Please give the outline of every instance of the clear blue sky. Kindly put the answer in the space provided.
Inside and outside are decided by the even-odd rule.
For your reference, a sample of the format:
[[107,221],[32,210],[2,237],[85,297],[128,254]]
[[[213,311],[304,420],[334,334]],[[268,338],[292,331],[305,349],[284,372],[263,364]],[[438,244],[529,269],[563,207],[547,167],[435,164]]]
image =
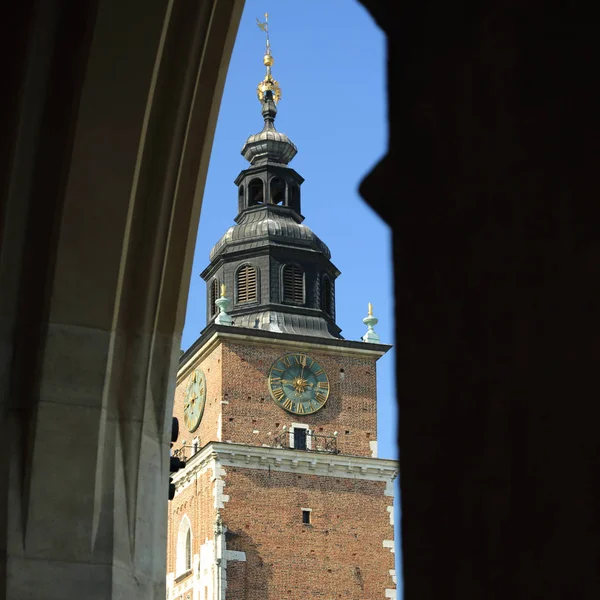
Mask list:
[[[272,70],[282,89],[275,126],[296,144],[299,152],[290,165],[306,179],[302,187],[302,210],[306,224],[330,247],[333,262],[342,273],[336,282],[336,319],[345,339],[358,340],[367,331],[362,321],[370,301],[379,323],[375,328],[384,343],[394,344],[394,311],[390,229],[360,198],[357,190],[361,180],[384,154],[387,147],[385,48],[385,37],[362,6],[353,0],[306,0],[298,1],[246,0],[224,90],[205,190],[194,260],[182,345],[184,351],[194,342],[205,325],[205,284],[198,274],[207,266],[210,249],[233,222],[237,212],[237,190],[232,181],[248,164],[239,153],[246,138],[262,129],[261,107],[256,95],[256,86],[263,77],[264,33],[256,26],[256,18],[264,19],[264,12],[269,13],[269,28],[274,65]],[[378,363],[378,425],[379,457],[397,459],[394,353],[392,348]],[[399,501],[397,484],[396,511],[396,555],[399,593],[401,589],[400,572]]]

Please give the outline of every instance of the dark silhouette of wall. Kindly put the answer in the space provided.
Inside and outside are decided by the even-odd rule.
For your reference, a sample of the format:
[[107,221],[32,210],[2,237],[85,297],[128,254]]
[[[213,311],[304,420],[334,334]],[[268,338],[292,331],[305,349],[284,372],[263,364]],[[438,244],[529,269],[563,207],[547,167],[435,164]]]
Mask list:
[[596,598],[600,592],[600,446],[597,372],[600,344],[599,266],[600,260],[598,173],[600,139],[596,20],[575,4],[509,1],[494,3],[424,1],[399,4],[362,0],[388,37],[389,153],[360,186],[362,195],[393,229],[402,518],[402,544],[405,598],[535,599]]

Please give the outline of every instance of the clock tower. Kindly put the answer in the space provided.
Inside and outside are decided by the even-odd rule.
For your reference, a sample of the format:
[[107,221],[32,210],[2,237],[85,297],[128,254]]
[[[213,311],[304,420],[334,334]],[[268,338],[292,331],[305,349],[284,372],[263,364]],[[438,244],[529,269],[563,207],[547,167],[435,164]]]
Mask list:
[[207,326],[180,359],[173,410],[181,431],[173,450],[187,465],[172,476],[176,492],[169,504],[167,599],[177,600],[304,600],[316,598],[368,600],[396,598],[393,528],[393,481],[397,474],[397,461],[377,458],[377,411],[376,362],[391,346],[379,343],[371,308],[364,321],[369,330],[361,340],[344,340],[335,319],[335,282],[339,272],[325,243],[303,223],[301,204],[302,177],[288,165],[298,151],[294,143],[274,127],[281,90],[270,72],[273,63],[266,22],[259,25],[267,33],[266,74],[257,89],[264,125],[262,131],[249,137],[241,150],[250,165],[237,176],[238,213],[232,225],[211,250],[208,267],[201,274],[207,285]]

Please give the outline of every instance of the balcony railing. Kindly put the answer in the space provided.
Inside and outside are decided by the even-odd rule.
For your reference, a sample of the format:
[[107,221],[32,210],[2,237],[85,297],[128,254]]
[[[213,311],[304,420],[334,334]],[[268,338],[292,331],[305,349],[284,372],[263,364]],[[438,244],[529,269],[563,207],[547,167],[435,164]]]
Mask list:
[[[271,447],[277,448],[303,450],[309,452],[318,452],[334,454],[338,454],[337,441],[337,437],[311,433],[307,430],[302,429],[298,430],[286,430],[281,432],[273,438]],[[172,455],[187,463],[193,456],[201,450],[200,444],[192,444],[188,445],[184,444],[180,448],[173,450]]]
[[337,441],[337,437],[311,433],[305,430],[300,430],[305,433],[300,436],[294,435],[294,430],[285,430],[274,437],[273,446],[280,448],[302,450],[310,452],[321,452],[334,454],[338,454]]
[[196,453],[200,451],[200,445],[184,445],[179,448],[173,451],[172,454],[173,456],[178,458],[181,460],[186,462],[190,460]]

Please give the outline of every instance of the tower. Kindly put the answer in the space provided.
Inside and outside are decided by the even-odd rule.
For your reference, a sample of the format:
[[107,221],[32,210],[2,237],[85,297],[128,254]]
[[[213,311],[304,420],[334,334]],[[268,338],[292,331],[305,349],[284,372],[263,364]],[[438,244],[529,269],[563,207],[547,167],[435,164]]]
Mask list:
[[235,222],[214,246],[202,275],[207,287],[207,326],[180,359],[173,413],[182,425],[174,454],[186,459],[186,467],[174,474],[175,496],[169,504],[167,587],[169,600],[296,600],[319,597],[364,600],[396,597],[393,530],[393,481],[397,473],[397,461],[377,458],[377,413],[376,362],[391,346],[379,343],[371,306],[364,321],[369,329],[360,341],[343,339],[335,318],[335,282],[340,273],[331,260],[329,248],[303,223],[301,189],[304,180],[289,164],[298,150],[289,138],[274,128],[281,90],[271,71],[273,60],[266,21],[258,25],[266,32],[265,76],[257,88],[264,125],[260,132],[248,138],[241,151],[250,164],[236,178],[238,201]]

